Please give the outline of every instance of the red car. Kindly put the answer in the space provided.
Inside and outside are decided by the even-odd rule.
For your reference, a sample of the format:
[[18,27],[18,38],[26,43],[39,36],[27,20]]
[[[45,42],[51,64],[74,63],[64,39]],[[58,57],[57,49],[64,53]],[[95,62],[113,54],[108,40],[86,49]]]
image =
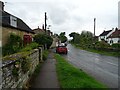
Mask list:
[[67,46],[59,46],[57,47],[56,48],[56,53],[62,53],[67,54],[68,52],[67,48],[65,47]]

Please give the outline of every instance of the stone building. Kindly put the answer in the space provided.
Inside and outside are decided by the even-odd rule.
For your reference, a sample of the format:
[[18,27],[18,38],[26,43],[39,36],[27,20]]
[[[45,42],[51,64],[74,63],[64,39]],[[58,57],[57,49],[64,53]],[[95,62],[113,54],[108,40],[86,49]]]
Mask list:
[[25,23],[24,22],[24,21],[17,17],[5,11],[4,10],[4,3],[0,1],[0,7],[1,5],[0,14],[0,18],[1,16],[0,23],[0,33],[2,36],[0,39],[1,42],[2,40],[2,46],[3,46],[7,43],[9,35],[12,33],[17,34],[15,35],[19,35],[23,40],[23,36],[26,35],[34,35],[34,33],[30,27]]

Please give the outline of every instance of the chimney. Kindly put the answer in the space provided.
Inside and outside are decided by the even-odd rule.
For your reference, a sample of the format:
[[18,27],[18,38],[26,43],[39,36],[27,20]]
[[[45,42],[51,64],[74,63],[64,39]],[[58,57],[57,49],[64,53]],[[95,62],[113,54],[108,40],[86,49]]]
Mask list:
[[4,11],[4,4],[1,0],[0,2],[0,10],[3,11]]
[[38,28],[39,30],[39,25]]
[[44,25],[43,23],[42,28],[44,31]]

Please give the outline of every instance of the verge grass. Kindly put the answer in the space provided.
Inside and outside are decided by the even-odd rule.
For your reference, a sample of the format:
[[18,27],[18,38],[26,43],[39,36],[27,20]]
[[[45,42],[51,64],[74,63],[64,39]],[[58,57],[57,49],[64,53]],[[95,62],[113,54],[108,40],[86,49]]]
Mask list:
[[119,51],[117,52],[111,52],[100,50],[93,49],[89,48],[84,49],[81,47],[74,44],[71,44],[77,48],[91,52],[96,53],[103,55],[112,56],[116,57],[120,57],[120,52]]
[[58,79],[60,83],[60,87],[63,88],[100,88],[105,89],[108,87],[99,82],[95,80],[95,79],[88,75],[84,72],[81,70],[80,70],[77,68],[68,63],[64,58],[57,54],[55,54],[55,57],[57,61],[56,67],[57,71]]

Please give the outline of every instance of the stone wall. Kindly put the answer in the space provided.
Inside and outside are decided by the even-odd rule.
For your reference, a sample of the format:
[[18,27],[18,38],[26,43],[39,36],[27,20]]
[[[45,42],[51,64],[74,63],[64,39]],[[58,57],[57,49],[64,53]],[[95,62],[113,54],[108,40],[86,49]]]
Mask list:
[[[41,56],[41,52],[39,52],[43,49],[38,50],[40,49],[35,49],[31,51],[27,56],[28,57],[29,65],[29,70],[25,72],[23,72],[22,64],[24,60],[22,59],[24,59],[23,56],[25,57],[26,55],[16,54],[10,56],[6,58],[3,58],[2,67],[0,70],[0,73],[2,73],[2,78],[0,76],[0,79],[2,79],[2,84],[1,82],[0,84],[0,88],[21,88],[25,85],[28,80],[30,75],[32,75],[37,65],[39,64],[41,58],[40,54]],[[16,71],[15,71],[14,70],[18,70]],[[24,64],[26,64],[25,62]],[[15,72],[13,73],[13,71]],[[24,66],[25,68],[25,65]]]
[[26,31],[22,31],[17,29],[6,27],[1,27],[0,25],[0,36],[2,33],[2,36],[0,37],[0,41],[2,41],[2,46],[4,46],[8,41],[8,37],[9,37],[11,33],[13,33],[17,35],[19,35],[23,40],[23,36],[27,34],[34,36],[33,35],[33,34],[25,32]]

